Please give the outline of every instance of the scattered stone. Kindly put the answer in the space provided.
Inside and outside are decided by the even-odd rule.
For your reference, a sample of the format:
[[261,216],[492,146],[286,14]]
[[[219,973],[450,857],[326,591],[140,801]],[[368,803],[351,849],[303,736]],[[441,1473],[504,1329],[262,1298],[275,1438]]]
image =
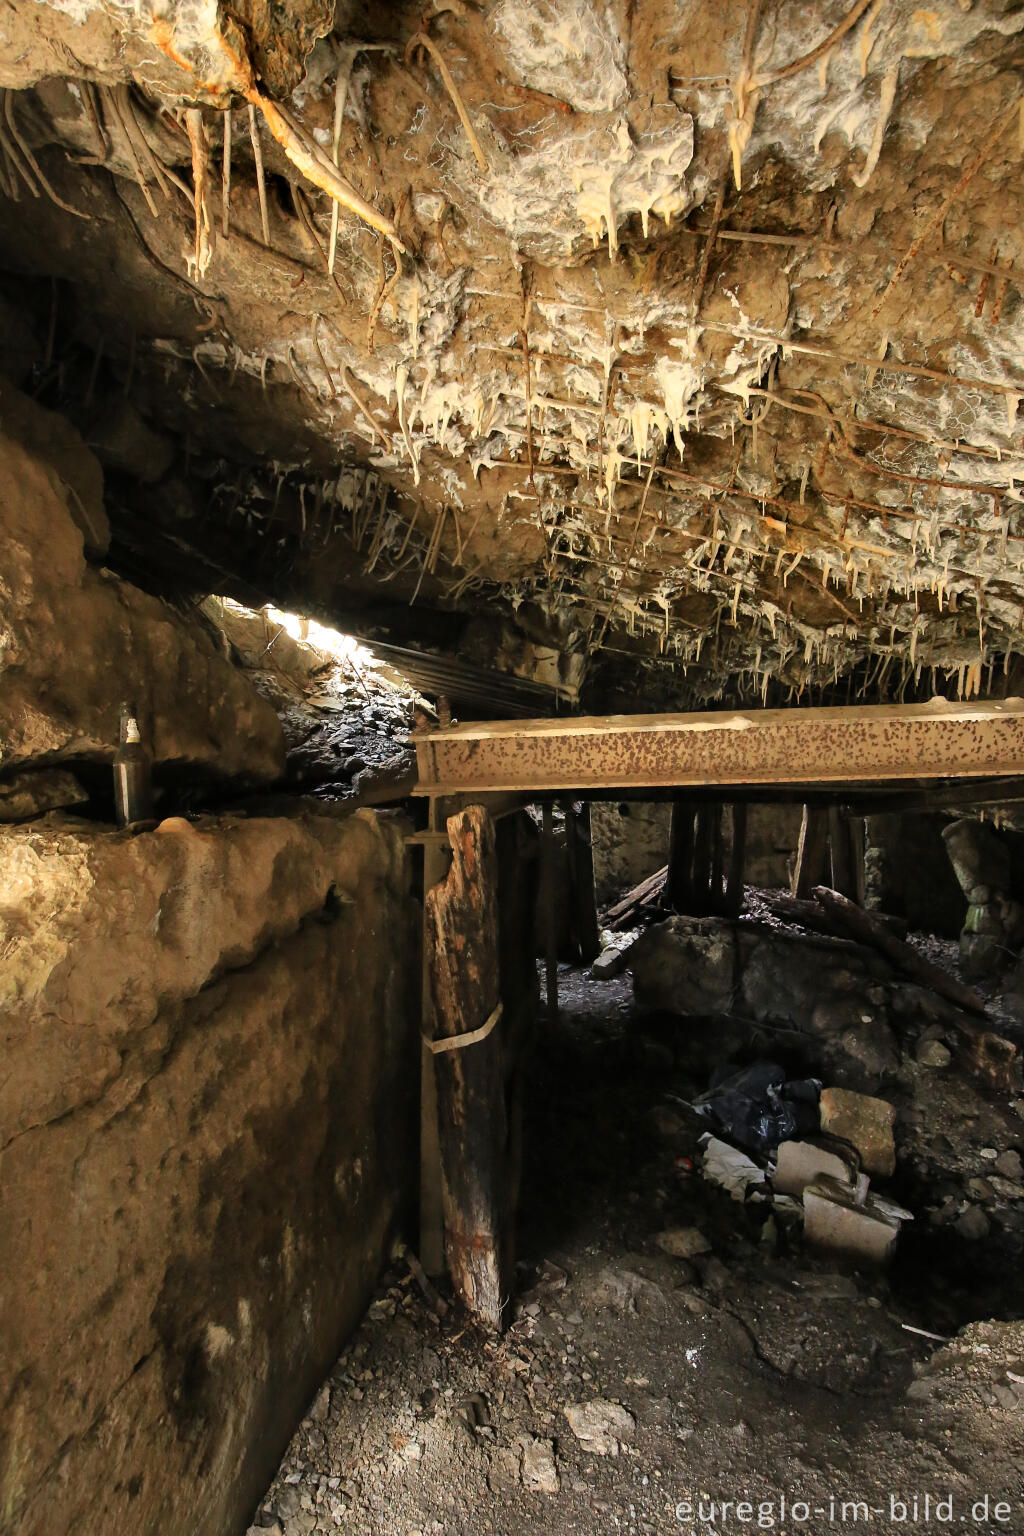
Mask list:
[[969,1241],[980,1241],[988,1237],[991,1229],[989,1220],[979,1206],[969,1205],[965,1211],[958,1217],[954,1224],[954,1229],[960,1236]]
[[328,1417],[330,1408],[331,1394],[329,1384],[325,1384],[320,1390],[311,1408],[309,1417],[315,1422],[323,1423]]
[[310,1512],[301,1511],[284,1523],[284,1536],[310,1536],[315,1531],[317,1523],[316,1516]]
[[622,1312],[638,1311],[638,1302],[662,1302],[662,1293],[656,1284],[631,1270],[625,1269],[619,1270],[608,1267],[600,1271],[589,1289],[589,1299],[598,1306],[609,1307]]
[[601,1398],[585,1403],[574,1403],[565,1408],[564,1413],[583,1450],[596,1455],[618,1457],[622,1443],[631,1443],[635,1433],[635,1421],[632,1415],[620,1405]]
[[691,1289],[685,1289],[678,1292],[679,1297],[688,1311],[698,1316],[705,1315],[708,1311],[708,1304],[697,1292]]
[[992,1147],[983,1147],[979,1149],[979,1156],[986,1161],[996,1162],[998,1158],[999,1154],[996,1148]]
[[520,1464],[521,1448],[497,1447],[491,1455],[487,1476],[488,1489],[495,1497],[509,1493],[520,1482]]
[[258,1511],[254,1524],[249,1529],[248,1536],[270,1536],[281,1536],[282,1524],[270,1508],[265,1508]]
[[1018,1152],[1013,1149],[1008,1149],[1000,1154],[995,1161],[995,1167],[998,1173],[1004,1177],[1018,1183],[1024,1180],[1024,1164]]
[[698,1227],[685,1227],[668,1229],[658,1234],[655,1239],[657,1246],[664,1252],[675,1258],[688,1259],[711,1252],[711,1244]]
[[281,1520],[288,1520],[301,1510],[300,1497],[297,1487],[293,1485],[286,1485],[279,1493],[274,1501],[273,1513]]
[[825,1088],[820,1097],[821,1130],[851,1143],[859,1152],[864,1172],[882,1177],[891,1177],[895,1170],[895,1148],[893,1130],[895,1111],[892,1105],[880,1099],[838,1088]]
[[952,1054],[947,1046],[941,1040],[935,1039],[930,1039],[919,1043],[916,1053],[916,1059],[918,1063],[929,1068],[940,1069],[948,1067],[952,1059]]
[[550,1494],[559,1492],[560,1482],[551,1440],[525,1439],[523,1443],[523,1455],[521,1475],[523,1485],[528,1491]]

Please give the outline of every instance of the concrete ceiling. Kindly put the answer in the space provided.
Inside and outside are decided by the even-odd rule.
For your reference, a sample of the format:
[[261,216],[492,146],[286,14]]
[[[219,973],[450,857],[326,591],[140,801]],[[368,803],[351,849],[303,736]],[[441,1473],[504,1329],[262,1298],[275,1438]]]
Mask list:
[[16,0],[0,17],[0,223],[5,369],[80,425],[105,466],[116,557],[146,577],[275,598],[402,644],[419,641],[582,690],[592,707],[692,707],[708,702],[999,693],[1014,683],[1024,595],[1020,397],[1024,396],[1021,73],[1024,8],[1001,0],[862,0],[821,5],[783,0],[494,0],[490,3],[219,5],[212,0]]

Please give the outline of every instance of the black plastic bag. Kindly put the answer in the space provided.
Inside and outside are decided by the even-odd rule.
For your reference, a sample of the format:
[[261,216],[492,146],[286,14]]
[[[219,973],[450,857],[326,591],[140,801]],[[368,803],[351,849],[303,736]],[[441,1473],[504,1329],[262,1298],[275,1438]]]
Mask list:
[[695,1102],[694,1108],[712,1123],[723,1138],[755,1156],[768,1158],[782,1141],[815,1133],[819,1128],[819,1097],[822,1083],[814,1079],[787,1080],[784,1069],[772,1062],[757,1062],[739,1070],[724,1068],[716,1069],[709,1090]]

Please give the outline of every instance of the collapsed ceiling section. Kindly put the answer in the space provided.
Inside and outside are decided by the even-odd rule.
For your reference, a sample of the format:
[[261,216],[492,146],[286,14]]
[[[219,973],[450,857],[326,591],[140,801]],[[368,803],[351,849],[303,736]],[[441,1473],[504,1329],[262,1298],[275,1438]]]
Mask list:
[[1024,420],[1023,9],[1007,0],[722,1],[672,0],[435,0],[434,5],[190,0],[17,0],[0,18],[0,255],[7,303],[3,366],[76,421],[104,464],[116,556],[147,573],[288,604],[394,644],[427,643],[609,703],[690,708],[711,701],[910,697],[1002,691],[1024,646]]

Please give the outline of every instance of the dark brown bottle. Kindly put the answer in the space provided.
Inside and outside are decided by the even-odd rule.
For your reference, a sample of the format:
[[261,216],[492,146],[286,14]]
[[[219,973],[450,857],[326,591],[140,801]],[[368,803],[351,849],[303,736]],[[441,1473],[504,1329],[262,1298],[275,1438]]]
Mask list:
[[153,813],[149,754],[142,742],[137,718],[131,706],[123,705],[121,711],[120,744],[114,760],[114,788],[117,826],[123,827],[151,818]]

